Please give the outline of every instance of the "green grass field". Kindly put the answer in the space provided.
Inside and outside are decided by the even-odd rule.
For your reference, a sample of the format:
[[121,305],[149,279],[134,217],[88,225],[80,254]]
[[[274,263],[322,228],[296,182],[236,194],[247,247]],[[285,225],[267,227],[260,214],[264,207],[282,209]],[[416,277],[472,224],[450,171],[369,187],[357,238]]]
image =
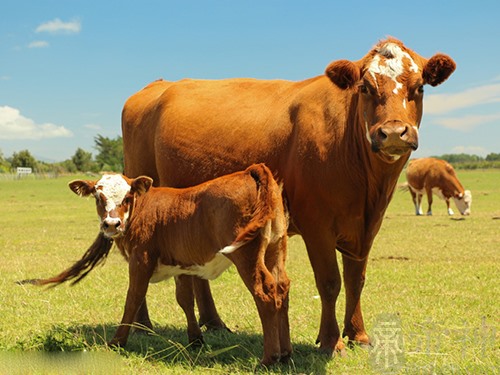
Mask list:
[[[0,247],[2,254],[0,265],[0,374],[90,373],[123,374],[188,373],[242,374],[247,373],[334,374],[385,374],[394,369],[403,374],[500,374],[499,326],[500,196],[500,170],[457,171],[461,181],[473,194],[472,215],[468,217],[448,216],[444,202],[436,198],[433,207],[434,217],[416,217],[409,193],[397,191],[387,211],[385,221],[371,251],[363,300],[363,309],[369,334],[378,339],[372,351],[356,347],[348,350],[346,357],[325,358],[318,353],[314,344],[319,326],[320,302],[303,242],[298,236],[290,239],[287,267],[292,283],[290,299],[290,321],[294,353],[290,362],[267,369],[257,366],[262,350],[262,337],[259,319],[252,299],[233,267],[211,284],[217,306],[223,319],[233,332],[206,332],[205,337],[206,346],[201,349],[188,348],[184,314],[175,301],[173,280],[151,285],[148,293],[150,312],[156,330],[150,335],[132,335],[125,350],[111,351],[104,343],[112,337],[122,314],[128,279],[126,263],[114,249],[103,267],[98,267],[77,286],[64,285],[50,289],[14,284],[17,280],[55,275],[80,258],[97,234],[98,224],[93,200],[79,198],[68,189],[67,182],[75,177],[41,180],[0,181]],[[342,291],[337,309],[339,322],[343,320],[344,296]],[[384,360],[392,361],[393,369]]]

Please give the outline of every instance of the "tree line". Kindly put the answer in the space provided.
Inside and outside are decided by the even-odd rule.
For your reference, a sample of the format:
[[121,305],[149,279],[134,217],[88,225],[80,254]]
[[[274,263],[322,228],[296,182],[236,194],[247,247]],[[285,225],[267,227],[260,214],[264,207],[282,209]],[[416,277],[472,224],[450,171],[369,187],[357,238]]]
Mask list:
[[10,157],[5,158],[0,151],[0,173],[14,173],[18,167],[25,167],[32,168],[34,173],[51,173],[58,174],[84,172],[90,172],[97,173],[101,171],[119,172],[123,172],[123,144],[121,136],[111,139],[98,134],[94,139],[97,154],[93,157],[92,153],[79,148],[71,158],[62,162],[52,163],[37,160],[28,150],[23,150],[15,153]]
[[[11,157],[5,159],[0,151],[0,173],[15,173],[16,167],[29,167],[36,173],[47,173],[62,174],[67,173],[90,172],[97,173],[102,171],[123,172],[123,144],[121,136],[111,139],[98,134],[94,139],[97,153],[94,158],[92,153],[79,148],[71,158],[62,162],[54,163],[49,163],[36,160],[27,149],[19,152],[15,152]],[[491,153],[484,157],[462,153],[460,154],[445,154],[433,157],[445,160],[458,169],[471,169],[500,168],[500,153]]]
[[484,158],[480,156],[462,153],[458,154],[444,154],[440,156],[434,156],[437,158],[445,160],[454,166],[454,168],[461,169],[481,169],[496,168],[500,168],[500,153],[490,153]]

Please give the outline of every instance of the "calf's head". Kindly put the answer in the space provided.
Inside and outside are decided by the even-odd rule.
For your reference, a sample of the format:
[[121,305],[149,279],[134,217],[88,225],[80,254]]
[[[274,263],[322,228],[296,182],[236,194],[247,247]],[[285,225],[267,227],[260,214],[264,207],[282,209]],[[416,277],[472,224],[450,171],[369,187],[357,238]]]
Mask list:
[[69,183],[70,189],[76,194],[83,197],[94,196],[96,201],[97,214],[100,220],[100,229],[105,236],[109,238],[114,238],[123,235],[126,229],[128,220],[132,213],[136,197],[146,193],[152,185],[152,179],[145,176],[141,176],[134,179],[130,179],[125,176],[118,174],[105,174],[98,181],[82,180],[74,180]]
[[357,114],[358,122],[368,147],[386,162],[394,162],[404,155],[409,155],[412,150],[416,150],[418,146],[418,131],[421,120],[423,108],[423,88],[425,84],[436,86],[445,81],[455,69],[455,62],[445,54],[437,54],[429,59],[424,58],[407,48],[398,40],[390,38],[379,43],[362,59],[356,62],[345,60],[335,61],[328,66],[325,72],[332,82],[342,89],[347,90],[354,90],[353,98],[357,99]]

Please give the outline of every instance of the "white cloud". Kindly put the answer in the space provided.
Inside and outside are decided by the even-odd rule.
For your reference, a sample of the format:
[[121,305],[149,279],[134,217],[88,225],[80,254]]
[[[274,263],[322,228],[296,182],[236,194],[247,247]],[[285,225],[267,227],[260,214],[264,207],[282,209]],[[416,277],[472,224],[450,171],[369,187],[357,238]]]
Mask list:
[[61,33],[71,34],[74,33],[79,33],[81,30],[81,22],[78,20],[73,20],[69,22],[64,22],[58,18],[44,23],[38,26],[35,31],[36,33],[46,32],[54,34]]
[[49,46],[49,43],[45,41],[32,41],[28,46],[28,48],[44,48]]
[[466,132],[470,131],[481,125],[492,122],[496,121],[500,121],[500,112],[495,114],[481,115],[471,115],[456,117],[450,117],[434,118],[432,122],[439,125],[455,130]]
[[424,107],[424,113],[427,115],[441,115],[452,111],[476,106],[485,104],[498,103],[500,102],[500,83],[489,84],[491,85],[480,86],[457,93],[451,94],[442,94],[430,95],[425,98]]
[[19,110],[8,106],[0,106],[0,139],[6,140],[25,139],[42,139],[64,137],[72,137],[73,133],[64,127],[49,123],[41,124],[37,124],[32,120],[21,115]]

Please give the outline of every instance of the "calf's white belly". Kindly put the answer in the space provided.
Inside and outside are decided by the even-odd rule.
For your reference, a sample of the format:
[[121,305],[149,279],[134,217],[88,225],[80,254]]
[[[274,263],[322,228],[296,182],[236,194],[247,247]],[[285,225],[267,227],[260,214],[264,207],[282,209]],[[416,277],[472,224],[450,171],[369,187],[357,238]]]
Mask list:
[[197,276],[201,278],[211,280],[216,278],[223,272],[233,264],[228,258],[221,254],[216,254],[212,260],[203,265],[194,265],[186,267],[166,265],[159,263],[158,264],[150,280],[150,283],[156,283],[167,279],[173,277],[181,275],[188,275]]

